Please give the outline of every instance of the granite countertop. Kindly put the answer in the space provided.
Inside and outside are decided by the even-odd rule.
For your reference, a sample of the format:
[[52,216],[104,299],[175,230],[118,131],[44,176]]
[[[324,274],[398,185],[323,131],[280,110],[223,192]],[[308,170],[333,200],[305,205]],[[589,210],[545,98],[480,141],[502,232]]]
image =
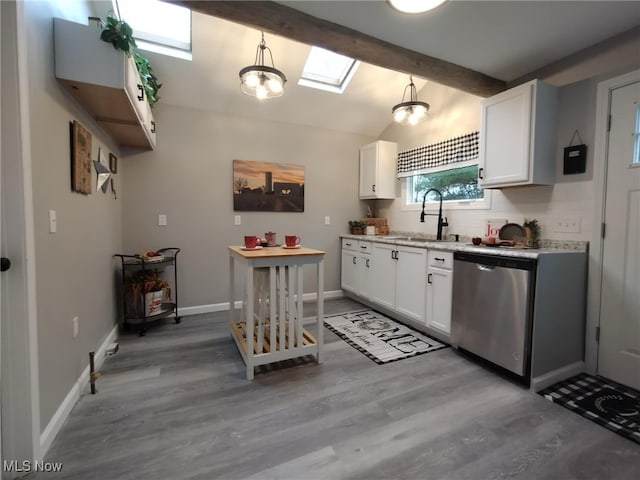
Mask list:
[[586,254],[588,242],[572,241],[554,241],[550,240],[542,241],[542,248],[504,247],[490,247],[482,245],[476,246],[471,243],[469,239],[462,238],[458,241],[438,241],[419,234],[403,234],[377,235],[359,235],[345,234],[340,237],[345,238],[391,244],[453,252],[458,251],[493,255],[537,259],[540,255],[566,253]]

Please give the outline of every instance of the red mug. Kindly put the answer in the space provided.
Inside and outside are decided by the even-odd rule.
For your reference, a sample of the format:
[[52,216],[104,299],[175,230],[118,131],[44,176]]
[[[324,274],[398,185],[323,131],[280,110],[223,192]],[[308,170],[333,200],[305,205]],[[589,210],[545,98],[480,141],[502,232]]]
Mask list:
[[244,236],[244,244],[245,248],[252,248],[250,249],[256,248],[258,240],[257,236],[253,235],[247,235],[249,236]]
[[297,246],[300,242],[300,237],[299,237],[295,235],[285,235],[285,243],[287,247],[292,247]]

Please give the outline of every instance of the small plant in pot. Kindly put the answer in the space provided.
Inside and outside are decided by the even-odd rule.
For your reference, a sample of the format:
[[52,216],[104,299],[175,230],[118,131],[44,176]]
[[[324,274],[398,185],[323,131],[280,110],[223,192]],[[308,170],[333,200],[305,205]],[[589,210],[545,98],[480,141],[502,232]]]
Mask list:
[[358,220],[352,220],[354,221],[349,221],[350,231],[351,234],[357,235],[361,235],[365,233],[365,230],[367,225],[365,222]]
[[525,242],[527,247],[535,248],[539,248],[540,236],[540,227],[538,221],[535,219],[529,220],[525,219],[523,225],[525,230],[526,238]]

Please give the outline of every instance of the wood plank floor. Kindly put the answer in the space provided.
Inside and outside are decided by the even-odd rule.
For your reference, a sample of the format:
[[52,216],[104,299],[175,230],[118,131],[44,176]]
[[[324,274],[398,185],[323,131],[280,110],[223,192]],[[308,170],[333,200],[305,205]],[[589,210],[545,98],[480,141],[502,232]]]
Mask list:
[[[521,479],[585,479],[628,480],[640,478],[640,447],[635,444],[503,378],[449,349],[379,366],[325,329],[325,362],[319,366],[312,360],[288,361],[279,366],[256,369],[255,381],[246,381],[244,365],[229,334],[226,312],[184,317],[182,324],[166,323],[150,330],[144,338],[131,333],[120,337],[120,351],[104,362],[97,395],[83,395],[46,456],[46,461],[63,462],[63,472],[31,474],[28,479],[260,479],[444,479],[477,480],[510,478]],[[358,309],[361,305],[346,299],[326,301],[327,314]]]

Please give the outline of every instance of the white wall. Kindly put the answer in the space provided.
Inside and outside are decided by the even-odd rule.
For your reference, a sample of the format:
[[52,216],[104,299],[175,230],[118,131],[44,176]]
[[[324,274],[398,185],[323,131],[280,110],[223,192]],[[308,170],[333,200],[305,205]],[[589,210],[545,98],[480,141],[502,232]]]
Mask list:
[[[358,216],[358,147],[373,140],[367,137],[301,126],[265,122],[238,116],[222,115],[214,112],[173,106],[160,102],[154,110],[158,134],[157,150],[123,158],[120,164],[124,180],[121,193],[125,207],[123,214],[124,251],[130,253],[170,246],[180,248],[178,274],[180,301],[182,307],[216,304],[228,301],[228,245],[240,245],[245,234],[263,235],[270,230],[276,232],[281,243],[285,234],[301,235],[303,245],[326,251],[325,270],[325,291],[340,289],[339,235],[348,232],[348,220]],[[232,202],[232,163],[233,159],[300,164],[305,167],[305,209],[303,213],[277,212],[234,212]],[[316,286],[310,270],[305,280],[305,292],[316,292]],[[167,214],[167,226],[158,226],[158,214]],[[234,214],[241,215],[242,225],[234,226]],[[332,225],[324,226],[324,216],[330,216]]]
[[[88,353],[97,349],[116,323],[116,303],[113,254],[121,251],[121,200],[100,192],[87,195],[72,193],[70,185],[69,121],[78,120],[93,133],[93,158],[97,159],[97,149],[100,144],[104,153],[114,152],[120,157],[120,151],[75,101],[65,93],[54,78],[53,16],[85,23],[90,12],[84,2],[59,1],[25,1],[27,32],[31,143],[33,177],[34,229],[35,235],[38,332],[39,379],[41,414],[41,429],[45,428],[88,364]],[[48,212],[51,208],[57,212],[57,233],[49,234]],[[79,336],[73,339],[72,318],[79,317]]]

